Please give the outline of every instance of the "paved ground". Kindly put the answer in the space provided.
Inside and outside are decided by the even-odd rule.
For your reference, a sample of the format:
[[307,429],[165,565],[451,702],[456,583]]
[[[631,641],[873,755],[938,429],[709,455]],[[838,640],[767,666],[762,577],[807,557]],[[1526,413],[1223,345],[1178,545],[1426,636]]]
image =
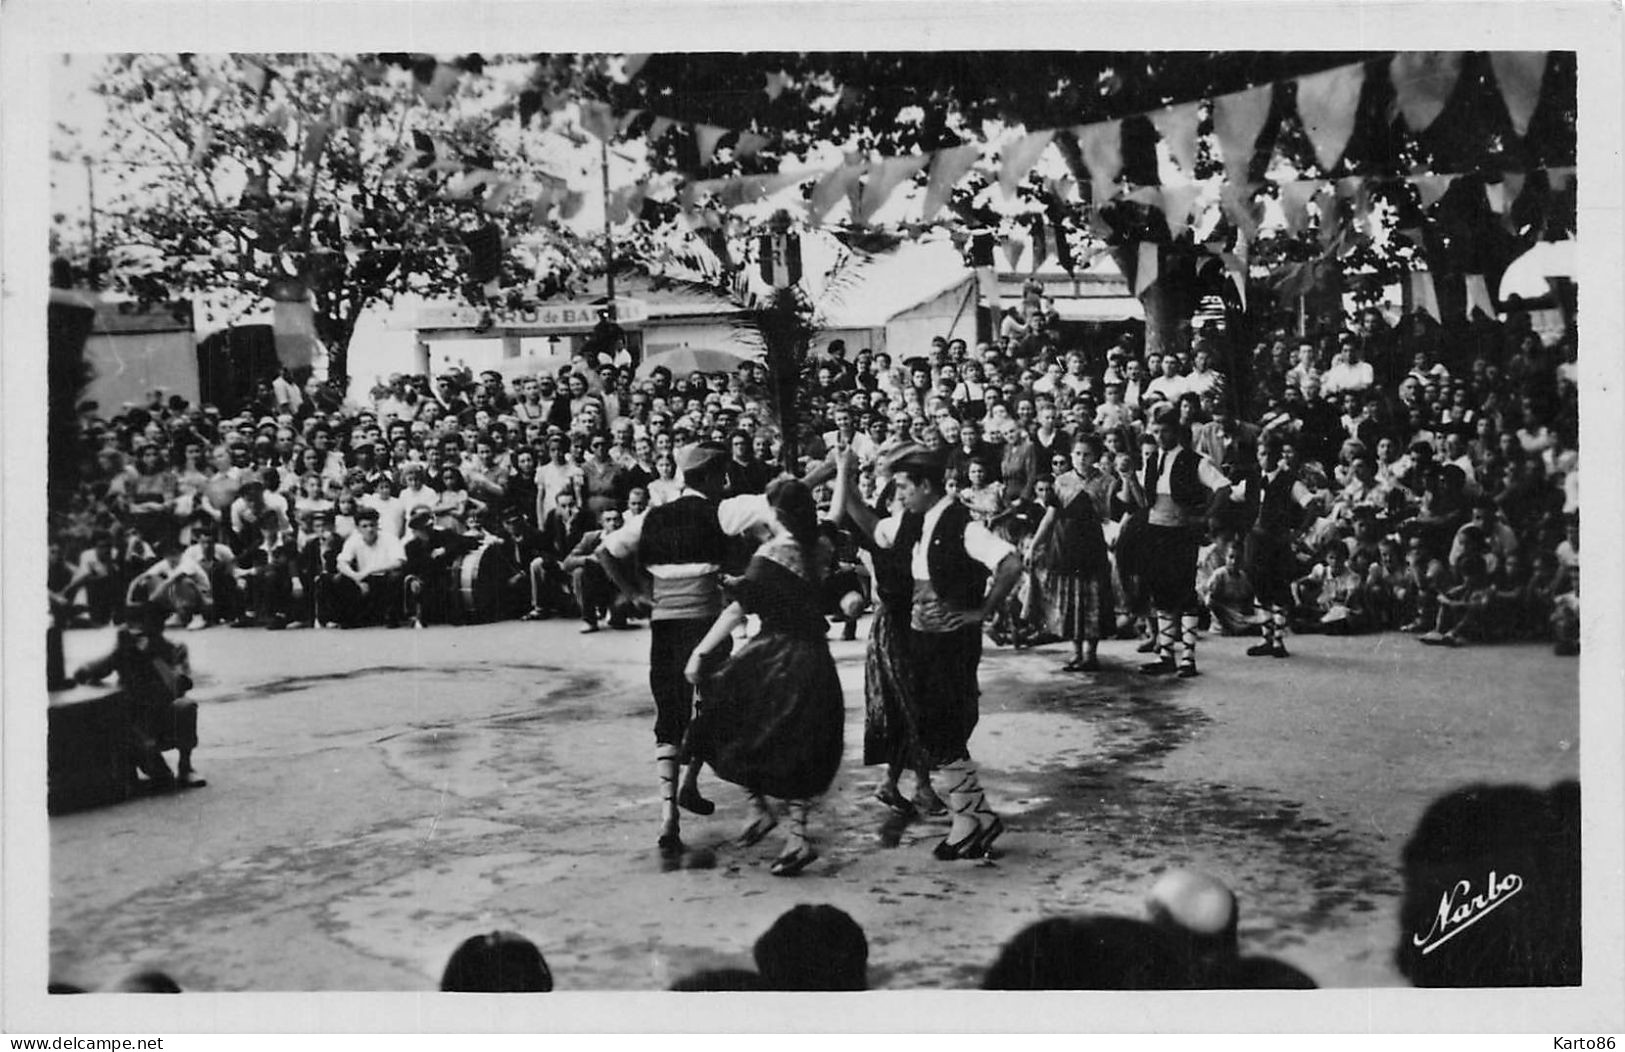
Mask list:
[[[693,851],[684,869],[665,872],[653,849],[656,807],[643,631],[579,636],[571,622],[412,631],[183,633],[198,672],[206,790],[52,818],[52,974],[95,985],[139,962],[161,963],[195,990],[427,990],[462,937],[501,926],[539,942],[563,990],[658,989],[697,967],[748,964],[750,943],[781,911],[798,902],[834,902],[868,930],[874,984],[894,989],[974,986],[1002,940],[1043,914],[1081,910],[1134,911],[1154,875],[1170,865],[1203,868],[1229,881],[1241,896],[1244,946],[1290,960],[1328,986],[1394,986],[1398,851],[1428,801],[1473,779],[1546,783],[1578,775],[1578,663],[1533,646],[1443,651],[1397,636],[1294,639],[1294,661],[1246,660],[1241,640],[1208,641],[1199,680],[1154,682],[1129,671],[1139,660],[1126,642],[1102,648],[1111,671],[1090,677],[1059,674],[1060,652],[991,650],[983,666],[983,718],[971,745],[1009,829],[1000,862],[938,864],[928,853],[943,824],[897,825],[870,797],[878,771],[860,766],[862,642],[833,644],[848,691],[848,762],[813,822],[824,858],[794,881],[767,874],[776,843],[742,851],[726,843],[744,815],[742,794],[710,778],[718,815],[685,824]],[[69,667],[108,640],[106,632],[69,633]]]

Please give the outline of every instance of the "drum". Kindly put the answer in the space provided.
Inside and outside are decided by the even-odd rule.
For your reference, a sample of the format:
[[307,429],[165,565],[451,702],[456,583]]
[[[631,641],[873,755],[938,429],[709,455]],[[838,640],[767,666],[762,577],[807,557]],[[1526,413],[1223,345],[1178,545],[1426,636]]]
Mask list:
[[456,623],[471,624],[500,620],[508,616],[507,583],[518,571],[508,553],[501,545],[489,544],[459,556],[451,566],[452,617]]

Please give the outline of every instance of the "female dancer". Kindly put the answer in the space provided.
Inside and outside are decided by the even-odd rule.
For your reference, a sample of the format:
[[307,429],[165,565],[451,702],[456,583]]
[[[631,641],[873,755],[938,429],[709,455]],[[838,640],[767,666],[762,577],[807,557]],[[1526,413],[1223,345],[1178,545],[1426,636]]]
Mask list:
[[1035,536],[1033,550],[1037,573],[1043,574],[1048,631],[1072,641],[1073,658],[1062,671],[1098,671],[1097,647],[1102,634],[1115,626],[1110,561],[1102,527],[1101,505],[1109,496],[1110,479],[1096,467],[1100,441],[1093,435],[1081,435],[1071,449],[1072,469],[1056,479],[1048,508]]
[[[839,767],[843,749],[844,711],[840,681],[826,641],[827,623],[822,613],[821,586],[831,569],[834,551],[819,537],[817,507],[810,488],[798,479],[775,481],[766,492],[782,532],[756,551],[746,572],[734,589],[736,597],[693,651],[683,674],[704,691],[704,700],[685,741],[690,760],[708,762],[720,777],[748,789],[755,814],[738,839],[742,845],[755,844],[778,823],[768,797],[783,799],[790,825],[783,849],[769,868],[774,876],[794,876],[819,857],[805,831],[812,800],[827,790]],[[761,631],[708,676],[706,657],[730,638],[749,612],[761,616]]]
[[[873,569],[875,604],[865,656],[865,731],[863,757],[864,765],[886,764],[885,779],[874,796],[896,814],[908,818],[921,811],[936,818],[947,814],[947,807],[931,786],[929,766],[919,738],[919,710],[913,694],[907,657],[913,584],[907,553],[876,547],[871,534],[858,531],[860,543],[869,555]],[[862,502],[855,454],[839,456],[830,517],[859,528],[861,521],[844,513],[850,502]],[[916,792],[913,801],[902,795],[898,783],[904,768],[915,770]],[[881,494],[875,514],[881,518],[892,513],[893,487],[888,484]],[[916,449],[910,442],[896,450]],[[888,464],[896,449],[885,458]]]

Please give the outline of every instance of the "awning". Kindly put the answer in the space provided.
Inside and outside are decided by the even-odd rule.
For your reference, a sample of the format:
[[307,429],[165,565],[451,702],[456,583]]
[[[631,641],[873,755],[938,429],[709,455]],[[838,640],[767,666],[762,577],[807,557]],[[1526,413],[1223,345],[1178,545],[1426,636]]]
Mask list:
[[1053,300],[1054,308],[1062,321],[1083,322],[1104,322],[1130,320],[1142,320],[1144,316],[1141,302],[1133,296],[1098,296],[1066,298],[1058,297]]

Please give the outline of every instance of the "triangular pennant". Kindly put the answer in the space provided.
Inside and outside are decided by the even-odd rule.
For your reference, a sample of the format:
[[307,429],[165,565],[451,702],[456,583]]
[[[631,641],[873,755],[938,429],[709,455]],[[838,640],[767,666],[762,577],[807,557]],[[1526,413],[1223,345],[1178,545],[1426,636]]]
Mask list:
[[581,212],[585,199],[583,194],[575,190],[567,190],[559,204],[559,212],[561,219],[570,220]]
[[461,71],[455,67],[444,63],[437,63],[428,83],[419,87],[424,100],[432,106],[439,107],[448,103],[461,78]]
[[663,117],[656,117],[646,135],[647,142],[653,143],[658,141],[665,136],[675,123],[671,118]]
[[1017,186],[1034,167],[1055,135],[1055,130],[1045,130],[1028,134],[1005,148],[1001,157],[999,173],[999,183],[1006,195],[1013,195]]
[[1110,200],[1115,192],[1115,184],[1123,168],[1121,145],[1121,121],[1114,120],[1098,124],[1076,126],[1073,130],[1085,165],[1090,175],[1093,189],[1093,200],[1098,205]]
[[1283,184],[1280,191],[1280,203],[1288,232],[1295,236],[1301,234],[1307,227],[1308,220],[1307,207],[1310,201],[1325,189],[1326,182],[1318,180],[1302,180]]
[[1443,197],[1458,176],[1454,174],[1432,174],[1408,177],[1418,190],[1422,209],[1429,208]]
[[1344,211],[1341,203],[1347,199],[1344,193],[1343,181],[1334,184],[1334,193],[1320,201],[1320,213],[1319,240],[1324,256],[1334,253],[1344,231]]
[[718,190],[718,202],[727,207],[739,207],[751,204],[777,193],[808,178],[811,172],[802,171],[798,172],[767,174],[722,180],[724,185]]
[[765,82],[763,90],[770,100],[776,100],[791,83],[791,79],[788,74],[781,70],[765,74]]
[[212,131],[207,125],[200,125],[188,161],[194,166],[201,166],[208,157],[210,148],[215,140]]
[[1527,180],[1527,174],[1523,172],[1516,172],[1511,171],[1503,173],[1503,181],[1506,191],[1507,206],[1509,211],[1521,195]]
[[1409,287],[1413,309],[1426,312],[1438,321],[1443,321],[1432,273],[1425,271],[1414,271],[1409,274]]
[[624,135],[629,127],[646,111],[640,108],[638,109],[633,109],[623,114],[617,123],[617,134]]
[[1171,241],[1177,241],[1190,227],[1192,210],[1203,188],[1200,184],[1191,184],[1163,187],[1161,206],[1165,222],[1168,228]]
[[1484,274],[1466,274],[1464,280],[1466,299],[1463,315],[1471,321],[1475,309],[1482,311],[1487,318],[1494,319],[1497,315],[1494,302],[1489,292]]
[[318,119],[311,124],[301,152],[301,164],[312,166],[318,163],[326,147],[331,128],[329,122],[324,119]]
[[707,124],[696,124],[693,128],[699,155],[699,162],[702,167],[709,166],[713,161],[716,149],[721,140],[731,129]]
[[1042,216],[1033,216],[1030,223],[1031,241],[1033,249],[1032,267],[1033,273],[1037,271],[1049,257],[1049,248],[1046,225]]
[[1139,297],[1159,279],[1159,246],[1153,242],[1139,242],[1137,250],[1137,261],[1134,288],[1134,294]]
[[1547,59],[1547,52],[1493,51],[1489,55],[1497,84],[1516,132],[1520,136],[1527,134],[1529,124],[1538,103]]
[[1015,271],[1026,248],[1025,242],[1012,237],[1001,238],[1001,244],[1008,266],[1008,271]]
[[637,76],[652,55],[648,53],[633,53],[625,55],[622,66],[623,75],[629,80]]
[[754,156],[772,141],[768,137],[749,130],[740,133],[734,152],[737,159],[743,160]]
[[1198,152],[1198,129],[1200,121],[1199,104],[1194,102],[1163,109],[1150,114],[1150,118],[1159,135],[1166,143],[1173,161],[1187,174],[1194,174],[1197,166]]
[[1360,92],[1365,78],[1364,64],[1353,64],[1300,78],[1297,83],[1297,107],[1304,129],[1314,148],[1317,160],[1323,170],[1329,172],[1337,167],[1352,135]]
[[867,165],[866,161],[860,158],[854,162],[849,162],[827,173],[816,185],[809,203],[809,221],[816,224],[845,196],[861,177]]
[[1221,185],[1220,203],[1223,213],[1236,227],[1240,235],[1251,241],[1257,237],[1260,223],[1259,207],[1253,199],[1260,185],[1253,183],[1240,184],[1227,181]]
[[1271,109],[1273,85],[1262,85],[1243,91],[1218,97],[1213,100],[1213,125],[1228,178],[1234,182],[1245,181],[1251,167],[1258,139]]
[[640,213],[645,193],[645,185],[640,183],[614,190],[610,195],[606,210],[608,222],[613,225],[636,219]]
[[1389,71],[1394,93],[1389,120],[1402,115],[1409,129],[1418,133],[1425,131],[1442,112],[1455,88],[1462,68],[1463,53],[1450,51],[1398,52],[1390,62]]
[[240,58],[239,61],[244,85],[249,91],[262,99],[276,75],[273,70],[256,60],[248,58]]
[[921,154],[912,156],[886,158],[870,168],[862,190],[857,216],[858,223],[867,223],[882,206],[901,182],[910,178],[922,169],[929,159],[929,155]]
[[611,106],[606,102],[587,100],[580,103],[580,124],[583,129],[607,143],[615,136],[616,124]]
[[1247,305],[1247,294],[1248,266],[1244,257],[1235,253],[1221,251],[1219,257],[1238,293],[1243,310]]
[[1575,167],[1548,168],[1547,173],[1548,185],[1553,192],[1565,192],[1573,181],[1575,173]]
[[981,155],[981,147],[973,144],[936,151],[933,156],[922,208],[921,221],[930,221],[949,199],[953,188],[970,170]]
[[1162,188],[1158,186],[1143,186],[1135,189],[1124,195],[1122,200],[1152,207],[1160,207],[1162,199]]

